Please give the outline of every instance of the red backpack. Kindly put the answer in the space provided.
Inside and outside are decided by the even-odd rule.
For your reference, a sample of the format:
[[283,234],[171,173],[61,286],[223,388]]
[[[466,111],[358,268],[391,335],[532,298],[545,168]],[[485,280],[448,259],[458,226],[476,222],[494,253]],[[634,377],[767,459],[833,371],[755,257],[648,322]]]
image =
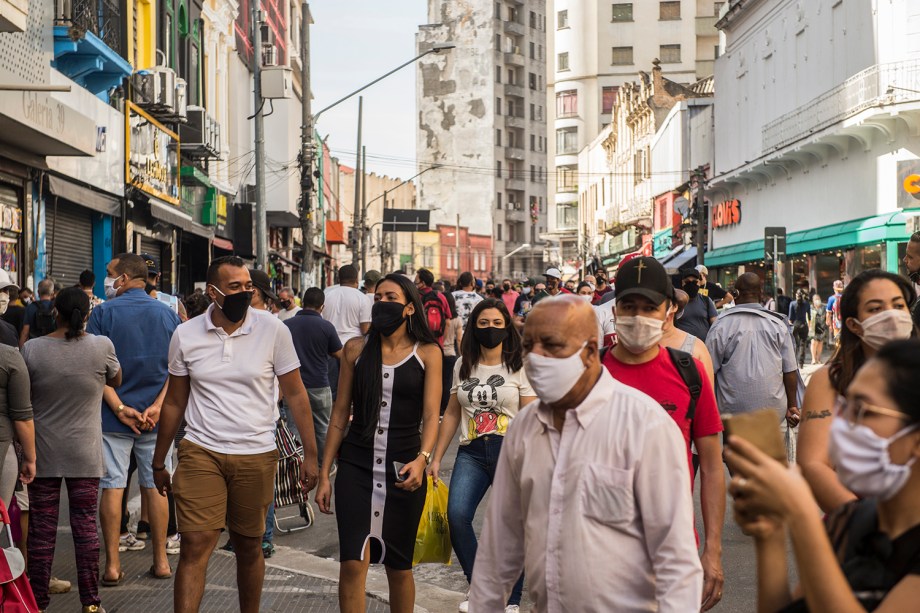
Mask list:
[[431,290],[422,296],[422,302],[429,328],[432,333],[440,342],[444,334],[446,327],[446,323],[449,318],[444,308],[441,298],[436,290]]

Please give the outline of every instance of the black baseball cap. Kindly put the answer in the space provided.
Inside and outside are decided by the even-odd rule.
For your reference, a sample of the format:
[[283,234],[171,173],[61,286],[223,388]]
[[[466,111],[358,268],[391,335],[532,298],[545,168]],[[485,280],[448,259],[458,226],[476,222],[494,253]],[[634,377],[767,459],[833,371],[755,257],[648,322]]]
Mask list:
[[253,287],[259,289],[265,297],[275,302],[279,301],[279,299],[272,289],[272,283],[267,273],[262,270],[256,269],[249,269]]
[[673,299],[674,293],[671,281],[662,264],[654,258],[645,256],[632,259],[620,266],[617,273],[616,286],[616,299],[620,300],[634,294],[642,296],[652,301],[655,305],[659,305],[667,299]]
[[679,271],[681,280],[692,277],[698,280],[702,280],[702,274],[697,268],[693,267],[689,267]]
[[149,254],[144,253],[140,255],[145,261],[147,266],[148,276],[152,276],[160,274],[158,262],[153,256]]

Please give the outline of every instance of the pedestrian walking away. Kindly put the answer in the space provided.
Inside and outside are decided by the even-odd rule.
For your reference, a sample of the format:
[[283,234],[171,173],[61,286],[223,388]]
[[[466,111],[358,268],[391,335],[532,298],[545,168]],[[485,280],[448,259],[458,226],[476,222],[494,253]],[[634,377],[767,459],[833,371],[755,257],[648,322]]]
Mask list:
[[912,322],[909,309],[916,297],[913,285],[901,276],[875,269],[863,272],[856,276],[843,292],[840,303],[844,325],[841,331],[837,350],[827,365],[812,374],[805,394],[802,422],[798,439],[797,460],[818,504],[825,513],[831,513],[842,505],[856,499],[856,495],[842,483],[829,456],[828,447],[833,423],[836,419],[833,412],[836,404],[846,393],[858,370],[888,342],[917,336],[917,331]]
[[662,347],[663,328],[676,310],[673,287],[663,266],[653,257],[641,257],[629,261],[618,269],[616,310],[618,329],[616,345],[603,356],[602,362],[614,379],[649,395],[674,419],[684,437],[682,448],[686,455],[691,487],[694,479],[694,462],[691,456],[691,443],[695,446],[701,471],[701,500],[705,537],[701,560],[704,573],[704,585],[701,606],[703,611],[709,610],[721,600],[724,579],[721,559],[722,543],[722,528],[725,510],[725,484],[720,433],[723,429],[709,375],[702,364],[689,353]]
[[340,391],[333,410],[316,500],[321,512],[332,513],[333,488],[328,470],[337,453],[339,466],[335,482],[335,508],[340,550],[339,607],[345,613],[364,612],[367,571],[371,561],[386,566],[391,611],[409,613],[414,609],[415,587],[411,569],[416,535],[426,496],[425,473],[437,440],[441,391],[441,352],[429,328],[417,287],[403,274],[389,274],[377,284],[369,337],[349,341],[344,348]]
[[[828,449],[842,484],[860,498],[843,505],[823,519],[808,484],[797,470],[787,468],[744,439],[732,437],[725,457],[735,475],[730,486],[736,520],[744,533],[754,537],[757,558],[758,611],[912,611],[920,595],[920,567],[917,560],[920,549],[920,519],[917,514],[917,501],[920,497],[920,467],[920,394],[915,383],[920,377],[920,342],[902,339],[885,345],[857,371],[833,417]],[[792,541],[801,585],[790,589],[786,538]]]
[[[521,338],[503,301],[493,298],[480,301],[472,311],[462,351],[462,358],[453,369],[449,403],[441,425],[436,452],[427,472],[437,481],[441,462],[456,431],[460,427],[460,445],[451,478],[447,510],[451,542],[468,582],[472,579],[478,544],[473,527],[473,519],[480,503],[493,482],[503,441],[510,425],[522,407],[537,399],[523,368]],[[521,602],[523,586],[523,575],[513,587],[505,609],[506,613],[516,613]],[[459,608],[461,613],[469,610],[469,601],[464,601]]]
[[[232,255],[214,259],[208,267],[208,294],[213,302],[204,315],[190,320],[178,328],[169,347],[169,388],[163,407],[163,416],[152,467],[160,494],[173,489],[182,544],[174,589],[174,610],[179,613],[198,611],[204,593],[206,568],[222,529],[226,524],[236,557],[240,611],[244,613],[258,612],[265,566],[261,545],[268,507],[272,499],[278,453],[275,442],[276,380],[305,439],[301,479],[307,491],[315,486],[318,472],[309,401],[299,373],[299,363],[288,328],[270,312],[251,309],[252,282],[243,260]],[[172,480],[164,462],[183,417],[187,421],[186,434],[178,449],[179,465]]]
[[808,333],[808,322],[811,315],[811,306],[807,299],[807,295],[803,289],[796,292],[796,300],[790,304],[788,312],[788,319],[792,327],[792,331],[795,345],[798,364],[800,368],[804,366],[809,334]]
[[460,317],[464,329],[467,327],[470,315],[474,307],[483,299],[481,295],[475,291],[475,286],[473,274],[469,272],[460,273],[457,283],[458,289],[453,292],[453,297],[456,303],[459,317]]
[[[352,338],[365,336],[370,328],[372,302],[358,290],[358,269],[351,265],[345,265],[338,269],[339,285],[327,289],[322,317],[335,326],[340,342],[343,346]],[[337,388],[339,377],[339,360],[330,358],[328,362],[328,372],[333,398],[337,397]]]
[[[643,393],[618,382],[601,366],[596,319],[590,305],[574,295],[542,300],[529,315],[523,341],[525,372],[539,399],[520,411],[504,440],[473,574],[470,596],[470,611],[501,611],[523,569],[537,611],[617,611],[638,610],[695,611],[700,608],[703,575],[693,535],[692,500],[686,454],[679,428],[656,402]],[[598,565],[616,551],[616,563]]]
[[815,294],[812,299],[811,311],[808,320],[808,337],[811,343],[811,365],[817,365],[821,364],[824,345],[827,341],[826,309],[819,295]]
[[166,554],[168,511],[167,501],[157,495],[151,468],[162,404],[166,391],[169,341],[180,322],[177,313],[164,303],[150,298],[145,291],[148,278],[148,264],[137,254],[121,253],[107,265],[107,300],[93,309],[87,325],[87,333],[109,337],[123,370],[122,384],[117,391],[111,387],[105,387],[101,409],[105,474],[99,484],[102,490],[100,516],[106,556],[101,584],[106,587],[118,586],[124,578],[120,562],[119,549],[143,549],[145,545],[131,534],[121,534],[122,505],[132,453],[136,460],[138,480],[149,518],[152,565],[149,573],[155,577],[166,579],[172,576]]
[[101,612],[99,590],[99,540],[97,528],[98,493],[100,478],[104,475],[102,425],[98,413],[105,387],[117,388],[122,383],[122,374],[113,343],[109,338],[87,334],[84,328],[92,307],[88,296],[81,287],[70,287],[60,291],[55,300],[56,330],[48,335],[28,341],[23,349],[23,357],[28,368],[35,424],[36,462],[35,478],[28,486],[30,515],[27,562],[30,581],[39,608],[43,610],[49,606],[51,573],[58,529],[59,506],[62,481],[66,483],[81,605],[86,613]]

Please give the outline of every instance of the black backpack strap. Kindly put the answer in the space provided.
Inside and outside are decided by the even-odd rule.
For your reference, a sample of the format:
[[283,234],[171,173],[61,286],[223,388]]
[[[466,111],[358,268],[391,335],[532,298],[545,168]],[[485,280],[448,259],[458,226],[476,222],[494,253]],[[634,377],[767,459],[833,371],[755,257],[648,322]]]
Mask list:
[[[702,381],[691,354],[672,348],[668,347],[667,350],[672,361],[686,386],[690,394],[690,401],[687,413],[687,419],[692,422],[694,418],[697,403],[701,395],[702,387]],[[692,424],[691,426],[691,437],[692,435]]]

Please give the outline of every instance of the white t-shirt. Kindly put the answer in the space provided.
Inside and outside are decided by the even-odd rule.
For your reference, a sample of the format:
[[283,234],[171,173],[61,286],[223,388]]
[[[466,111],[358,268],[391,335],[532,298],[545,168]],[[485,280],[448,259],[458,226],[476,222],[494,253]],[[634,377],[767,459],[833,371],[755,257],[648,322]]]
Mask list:
[[217,453],[239,455],[265,453],[276,448],[274,436],[276,415],[275,379],[297,369],[300,365],[288,327],[269,312],[249,309],[242,326],[230,336],[211,321],[213,303],[205,314],[179,325],[172,337],[169,350],[169,374],[190,377],[190,394],[185,416],[187,424],[186,437],[192,442]]
[[322,314],[323,318],[332,323],[335,327],[340,341],[343,345],[352,338],[361,336],[361,324],[370,323],[372,302],[368,301],[367,296],[355,288],[344,286],[338,286],[326,293],[325,304]]
[[604,338],[615,332],[615,326],[614,301],[610,301],[606,303],[594,306],[595,313],[599,326],[601,338],[602,347]]
[[278,319],[282,321],[288,320],[296,315],[303,309],[297,305],[292,309],[284,309],[280,310],[277,314]]
[[461,318],[464,329],[465,329],[472,311],[477,304],[483,300],[482,296],[475,292],[470,292],[462,290],[457,290],[452,293],[456,304],[459,317]]
[[503,364],[491,366],[480,364],[474,367],[468,379],[460,381],[460,371],[463,360],[458,360],[454,369],[451,393],[456,394],[465,419],[461,421],[460,445],[466,445],[477,437],[492,434],[504,436],[507,431],[508,426],[521,408],[520,397],[537,396],[528,380],[523,368],[511,374]]

